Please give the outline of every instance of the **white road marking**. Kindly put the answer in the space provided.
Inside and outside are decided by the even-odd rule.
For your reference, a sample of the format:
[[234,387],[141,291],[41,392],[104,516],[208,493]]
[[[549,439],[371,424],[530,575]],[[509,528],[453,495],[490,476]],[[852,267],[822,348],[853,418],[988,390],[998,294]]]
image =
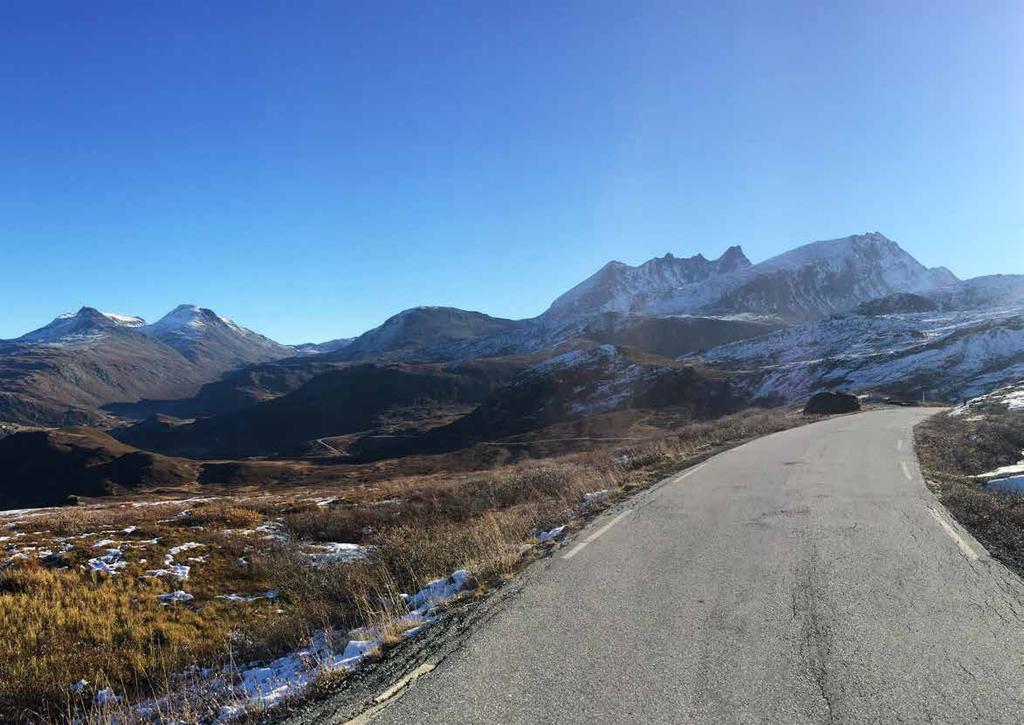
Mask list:
[[901,451],[903,450],[904,445],[904,441],[900,438],[897,443],[897,449]]
[[707,463],[705,462],[688,470],[677,477],[676,480],[680,481],[686,478],[695,473],[707,465]]
[[420,677],[427,674],[435,669],[435,665],[430,663],[424,663],[398,681],[374,698],[374,705],[356,717],[346,721],[346,725],[363,725],[371,721],[376,714],[384,708],[395,695]]
[[379,704],[391,698],[400,690],[413,682],[420,677],[432,671],[436,666],[429,663],[424,663],[408,674],[375,698],[375,702]]
[[907,480],[913,480],[912,474],[910,472],[906,462],[900,461],[900,467],[903,474]]
[[929,511],[944,530],[953,540],[965,555],[969,561],[977,561],[979,557],[978,555],[959,534],[951,524],[947,522],[944,516],[932,507],[929,507]]
[[591,543],[604,534],[625,517],[633,511],[631,510],[625,510],[570,549],[562,558],[566,560],[571,559],[583,549],[587,544]]

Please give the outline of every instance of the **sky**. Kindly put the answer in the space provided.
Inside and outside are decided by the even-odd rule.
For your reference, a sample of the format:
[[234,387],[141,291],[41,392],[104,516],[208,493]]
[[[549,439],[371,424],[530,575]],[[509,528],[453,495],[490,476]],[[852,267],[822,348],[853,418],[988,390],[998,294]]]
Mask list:
[[605,2],[428,2],[104,2],[13,0],[0,8],[0,338],[15,337],[81,305],[156,319],[181,302],[203,305],[287,344],[355,335],[412,305],[449,305],[512,318],[531,317],[612,258],[634,264],[662,254],[715,256],[739,243],[754,262],[814,240],[880,230],[929,266],[946,265],[962,277],[1024,270],[1024,2],[989,2]]

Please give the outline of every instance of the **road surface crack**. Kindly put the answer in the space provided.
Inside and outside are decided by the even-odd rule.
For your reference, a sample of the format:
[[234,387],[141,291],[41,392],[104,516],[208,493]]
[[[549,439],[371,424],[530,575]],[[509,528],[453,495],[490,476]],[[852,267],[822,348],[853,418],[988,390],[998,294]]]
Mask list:
[[820,614],[818,603],[818,595],[813,584],[813,571],[804,571],[799,574],[793,590],[792,603],[793,618],[800,624],[800,650],[814,684],[825,706],[828,723],[836,723],[836,704],[830,687],[826,661],[830,653],[829,632]]

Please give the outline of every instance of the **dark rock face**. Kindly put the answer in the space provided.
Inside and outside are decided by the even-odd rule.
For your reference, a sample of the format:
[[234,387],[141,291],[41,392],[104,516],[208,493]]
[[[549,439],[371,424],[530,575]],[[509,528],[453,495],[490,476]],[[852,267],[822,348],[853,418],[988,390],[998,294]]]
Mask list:
[[878,316],[883,315],[931,312],[939,309],[938,303],[924,296],[911,293],[899,293],[865,302],[854,309],[853,313],[868,316]]
[[838,392],[820,392],[811,397],[804,409],[804,414],[834,414],[855,412],[861,409],[860,401],[856,396]]

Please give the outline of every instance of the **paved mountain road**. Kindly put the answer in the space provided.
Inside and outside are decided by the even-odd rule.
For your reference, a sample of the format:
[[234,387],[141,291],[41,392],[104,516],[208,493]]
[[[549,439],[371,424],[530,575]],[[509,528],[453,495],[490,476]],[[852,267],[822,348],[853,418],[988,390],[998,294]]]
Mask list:
[[560,549],[553,563],[436,667],[366,719],[376,723],[826,723],[957,722],[1020,723],[1024,716],[1024,585],[938,509],[918,474],[910,428],[930,411],[902,408],[843,417],[776,434],[725,453],[645,493],[599,520]]

